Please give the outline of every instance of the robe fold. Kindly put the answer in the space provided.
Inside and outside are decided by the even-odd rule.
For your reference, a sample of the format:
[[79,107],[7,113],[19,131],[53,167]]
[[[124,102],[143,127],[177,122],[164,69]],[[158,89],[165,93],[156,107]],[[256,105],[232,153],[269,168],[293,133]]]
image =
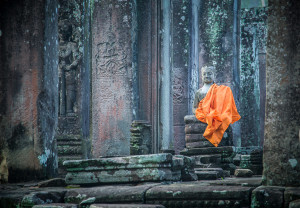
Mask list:
[[228,127],[230,123],[232,124],[237,121],[241,118],[237,110],[232,92],[230,88],[226,86],[213,84],[210,88],[205,97],[199,103],[198,107],[195,112],[196,118],[202,122],[208,124],[208,125],[203,135],[208,141],[210,141],[216,148],[221,141],[224,133]]

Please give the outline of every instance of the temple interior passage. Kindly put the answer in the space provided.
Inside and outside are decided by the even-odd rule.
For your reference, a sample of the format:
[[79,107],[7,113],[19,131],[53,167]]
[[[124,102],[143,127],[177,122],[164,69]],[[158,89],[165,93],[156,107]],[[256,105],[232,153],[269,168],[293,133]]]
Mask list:
[[61,0],[0,0],[0,208],[98,208],[102,207],[155,208],[197,207],[212,208],[300,208],[300,11],[300,0]]

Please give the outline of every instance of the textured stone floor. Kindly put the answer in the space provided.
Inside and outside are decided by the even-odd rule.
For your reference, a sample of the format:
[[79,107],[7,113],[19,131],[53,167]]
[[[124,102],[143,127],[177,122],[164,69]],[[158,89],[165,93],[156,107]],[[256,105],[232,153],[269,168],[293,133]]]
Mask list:
[[166,207],[250,207],[252,190],[261,185],[261,177],[252,177],[250,178],[227,178],[221,180],[167,183],[152,183],[113,185],[105,185],[93,187],[65,186],[61,180],[39,183],[34,182],[30,183],[10,184],[0,186],[0,207],[31,207],[35,205],[55,203],[62,203],[66,205],[60,207],[71,207],[75,204],[79,207],[87,207],[92,204],[151,204],[162,205]]

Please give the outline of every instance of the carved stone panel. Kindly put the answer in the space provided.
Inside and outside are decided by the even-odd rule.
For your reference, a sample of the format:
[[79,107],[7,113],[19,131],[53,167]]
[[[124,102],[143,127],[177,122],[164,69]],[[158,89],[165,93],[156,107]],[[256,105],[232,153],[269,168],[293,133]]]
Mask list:
[[92,19],[92,139],[92,157],[120,155],[129,155],[130,127],[132,120],[132,68],[131,64],[132,58],[132,53],[131,38],[133,1],[115,1],[112,0],[108,1],[95,2]]

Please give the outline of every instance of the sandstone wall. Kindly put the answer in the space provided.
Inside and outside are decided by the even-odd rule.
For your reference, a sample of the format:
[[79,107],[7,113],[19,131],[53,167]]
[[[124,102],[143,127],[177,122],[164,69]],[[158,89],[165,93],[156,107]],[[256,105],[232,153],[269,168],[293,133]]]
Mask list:
[[1,127],[0,134],[0,140],[1,144],[0,149],[0,163],[7,166],[6,169],[1,166],[1,180],[8,180],[12,182],[16,181],[48,177],[55,175],[57,164],[56,152],[54,138],[55,130],[57,123],[57,84],[58,45],[57,36],[57,1],[36,1],[24,0],[26,1],[1,2],[0,7],[0,49],[1,53],[0,66],[0,123]]

